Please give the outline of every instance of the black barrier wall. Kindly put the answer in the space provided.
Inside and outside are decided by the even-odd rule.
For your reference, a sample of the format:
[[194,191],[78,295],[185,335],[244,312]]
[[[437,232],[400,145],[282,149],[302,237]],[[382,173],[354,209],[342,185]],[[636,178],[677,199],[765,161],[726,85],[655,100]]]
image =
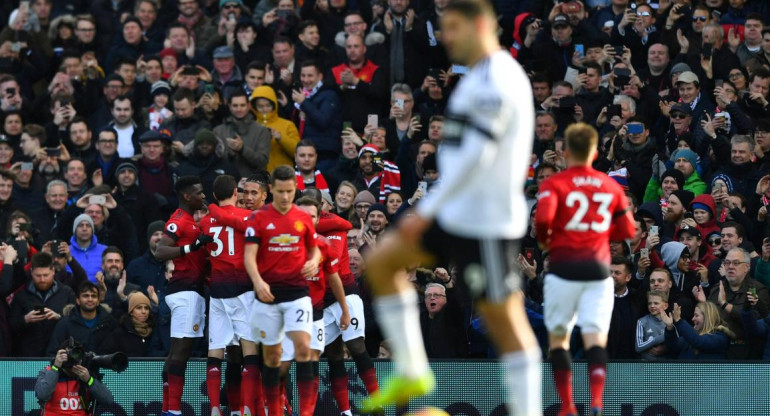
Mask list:
[[[704,363],[664,362],[658,363],[625,362],[609,364],[605,398],[605,416],[727,416],[770,416],[770,363]],[[388,410],[387,415],[398,415],[426,406],[444,408],[452,415],[475,416],[504,416],[503,368],[496,361],[433,361],[432,366],[437,378],[437,389],[429,396],[415,400],[406,408]],[[104,382],[115,396],[116,404],[99,410],[96,414],[120,416],[154,416],[160,414],[162,360],[131,360],[128,369],[120,374],[104,371]],[[47,361],[0,360],[0,391],[7,392],[0,402],[0,415],[25,415],[39,408],[33,390],[38,371],[47,365]],[[204,360],[193,360],[187,367],[186,384],[183,398],[185,415],[208,415],[209,406],[206,395]],[[339,416],[331,393],[327,365],[322,361],[320,396],[315,415]],[[577,362],[574,366],[573,380],[576,401],[583,415],[588,409],[589,396],[586,364]],[[558,400],[551,378],[550,365],[544,364],[543,398],[546,416],[557,415]],[[349,374],[351,403],[355,405],[367,394],[356,374],[354,365],[351,361],[347,366]],[[387,379],[394,367],[390,362],[379,361],[375,363],[380,382]]]

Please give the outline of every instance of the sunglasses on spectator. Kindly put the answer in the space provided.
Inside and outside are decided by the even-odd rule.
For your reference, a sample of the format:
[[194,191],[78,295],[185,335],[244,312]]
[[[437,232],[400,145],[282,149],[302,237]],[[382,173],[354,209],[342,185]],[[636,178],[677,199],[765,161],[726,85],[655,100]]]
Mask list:
[[674,112],[676,113],[671,113],[671,118],[674,119],[684,119],[688,116],[683,113],[679,112]]
[[714,246],[716,246],[721,245],[722,241],[721,238],[713,238],[708,241],[709,245]]
[[228,3],[230,4],[226,4],[221,8],[224,9],[235,9],[239,8],[239,5],[235,3]]
[[706,16],[692,16],[692,21],[694,22],[699,21],[704,22],[708,19],[707,18]]
[[643,17],[647,17],[651,16],[650,12],[646,11],[641,11],[643,12],[637,12],[637,16]]
[[744,75],[740,72],[735,72],[737,73],[730,73],[729,76],[730,79],[738,78],[743,76]]

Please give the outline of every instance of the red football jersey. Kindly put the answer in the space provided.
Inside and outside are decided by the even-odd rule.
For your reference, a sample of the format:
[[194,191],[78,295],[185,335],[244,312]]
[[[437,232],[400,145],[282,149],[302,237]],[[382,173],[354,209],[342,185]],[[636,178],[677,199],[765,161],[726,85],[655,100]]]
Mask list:
[[334,255],[333,248],[330,244],[327,238],[317,235],[316,242],[321,252],[322,257],[319,266],[318,273],[313,277],[308,279],[310,295],[314,311],[324,310],[324,299],[327,289],[329,276],[339,272],[339,258]]
[[[316,247],[315,230],[311,219],[308,214],[294,206],[285,214],[281,214],[270,204],[262,209],[253,213],[246,222],[247,227],[245,232],[246,244],[259,244],[257,262],[260,275],[271,287],[271,291],[276,298],[275,303],[295,299],[307,294],[308,281],[301,275],[302,267],[308,259],[308,252]],[[282,292],[293,292],[282,297]],[[299,293],[296,289],[303,289]]]
[[210,213],[201,220],[201,228],[203,233],[212,236],[214,241],[206,246],[211,266],[210,295],[215,298],[228,298],[235,297],[251,289],[252,285],[244,266],[243,256],[245,241],[244,229],[243,225],[251,214],[251,210],[230,206],[219,207],[211,205]]
[[[180,256],[173,259],[175,268],[166,290],[166,294],[189,290],[200,290],[204,283],[206,260],[206,254],[205,250],[198,250]],[[167,222],[165,228],[165,234],[175,242],[177,247],[181,247],[195,242],[201,231],[191,214],[181,209],[177,209],[171,216]]]
[[540,186],[535,220],[537,237],[540,242],[547,245],[550,253],[550,271],[562,278],[573,280],[599,280],[608,277],[610,259],[609,242],[631,238],[635,231],[633,218],[628,210],[629,206],[625,193],[619,184],[605,174],[588,167],[573,167],[551,177],[544,181]]
[[347,232],[353,228],[352,224],[348,221],[334,214],[321,212],[317,228],[317,232],[327,238],[328,242],[332,245],[335,256],[339,258],[339,273],[347,295],[349,290],[357,287],[354,276],[350,270],[348,248],[348,243]]

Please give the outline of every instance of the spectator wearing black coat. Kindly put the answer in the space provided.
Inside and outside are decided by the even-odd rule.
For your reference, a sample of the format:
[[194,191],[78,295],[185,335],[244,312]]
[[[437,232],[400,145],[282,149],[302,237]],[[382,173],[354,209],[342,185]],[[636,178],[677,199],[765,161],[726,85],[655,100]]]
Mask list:
[[239,179],[240,175],[235,167],[233,163],[227,161],[225,154],[225,146],[210,129],[199,129],[195,135],[194,141],[185,146],[184,153],[186,159],[180,163],[178,170],[180,176],[194,175],[200,178],[203,186],[203,192],[207,195],[213,195],[213,182],[216,177],[223,174],[227,174]]
[[461,358],[467,356],[468,346],[468,341],[462,306],[455,293],[451,279],[446,270],[437,269],[437,278],[441,274],[449,289],[438,283],[430,283],[426,285],[424,302],[426,311],[421,315],[421,326],[427,354],[429,358]]
[[165,263],[155,257],[155,252],[159,241],[163,234],[165,226],[165,221],[158,220],[149,224],[146,231],[148,248],[143,255],[129,263],[126,269],[127,275],[127,282],[138,285],[145,294],[149,294],[150,287],[156,292],[159,298],[162,297],[162,292],[165,286]]
[[129,357],[145,357],[149,356],[152,338],[155,334],[154,327],[154,319],[151,313],[151,302],[149,298],[140,292],[135,292],[128,295],[128,312],[122,316],[117,327],[104,341],[98,350],[99,353],[105,354],[109,354],[117,352],[122,352]]
[[58,350],[63,341],[69,337],[73,337],[76,341],[81,343],[86,351],[97,351],[106,337],[115,329],[116,321],[112,316],[108,307],[100,305],[99,294],[99,288],[93,283],[89,281],[81,284],[75,300],[76,304],[72,304],[65,306],[61,315],[62,317],[56,325],[50,338],[46,352],[47,356],[54,356]]
[[610,268],[614,284],[614,291],[615,295],[613,311],[611,319],[608,339],[607,350],[609,357],[613,359],[633,359],[638,357],[635,350],[635,341],[636,322],[641,316],[637,292],[627,286],[632,278],[633,267],[629,259],[623,258],[613,258]]
[[145,232],[149,224],[161,218],[155,198],[138,185],[138,171],[135,165],[131,162],[124,162],[119,165],[115,171],[115,176],[118,183],[118,190],[112,195],[119,206],[123,207],[130,217],[135,228],[136,237],[139,247],[140,252],[144,252],[147,248],[147,236]]
[[138,60],[140,56],[149,56],[160,51],[163,46],[145,38],[142,32],[142,25],[138,18],[130,16],[122,22],[122,35],[116,36],[111,46],[104,65],[107,72],[112,72],[116,68],[115,64],[118,58],[126,58],[134,61]]
[[324,81],[323,76],[323,70],[319,63],[312,61],[302,63],[300,71],[302,75],[302,90],[292,90],[292,98],[296,108],[294,120],[299,127],[300,136],[313,142],[318,153],[317,168],[324,173],[333,167],[339,156],[341,147],[340,142],[340,134],[342,122],[342,107],[340,99],[333,86],[333,80]]
[[120,18],[124,15],[131,15],[135,4],[135,0],[120,0],[116,2],[109,0],[97,0],[91,4],[90,13],[93,17],[96,23],[97,35],[96,42],[99,42],[103,50],[108,50],[113,37],[118,33],[121,26]]
[[21,342],[16,343],[15,356],[40,357],[46,356],[46,348],[54,330],[62,318],[65,307],[75,301],[75,292],[66,285],[56,281],[53,260],[48,253],[40,253],[33,256],[31,264],[31,280],[28,285],[18,292],[14,297],[9,318],[11,330]]

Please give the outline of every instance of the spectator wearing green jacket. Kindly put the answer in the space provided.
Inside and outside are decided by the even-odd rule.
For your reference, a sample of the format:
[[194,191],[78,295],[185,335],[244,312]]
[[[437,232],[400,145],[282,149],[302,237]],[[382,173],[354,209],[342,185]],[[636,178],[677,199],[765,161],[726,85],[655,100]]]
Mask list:
[[[706,183],[701,178],[696,170],[697,162],[697,154],[691,150],[686,148],[680,148],[673,153],[670,158],[670,162],[674,164],[674,168],[682,173],[685,179],[683,189],[691,192],[696,196],[706,193],[707,187]],[[644,202],[658,201],[664,194],[661,183],[664,179],[663,177],[659,179],[653,176],[648,183],[644,198]]]

